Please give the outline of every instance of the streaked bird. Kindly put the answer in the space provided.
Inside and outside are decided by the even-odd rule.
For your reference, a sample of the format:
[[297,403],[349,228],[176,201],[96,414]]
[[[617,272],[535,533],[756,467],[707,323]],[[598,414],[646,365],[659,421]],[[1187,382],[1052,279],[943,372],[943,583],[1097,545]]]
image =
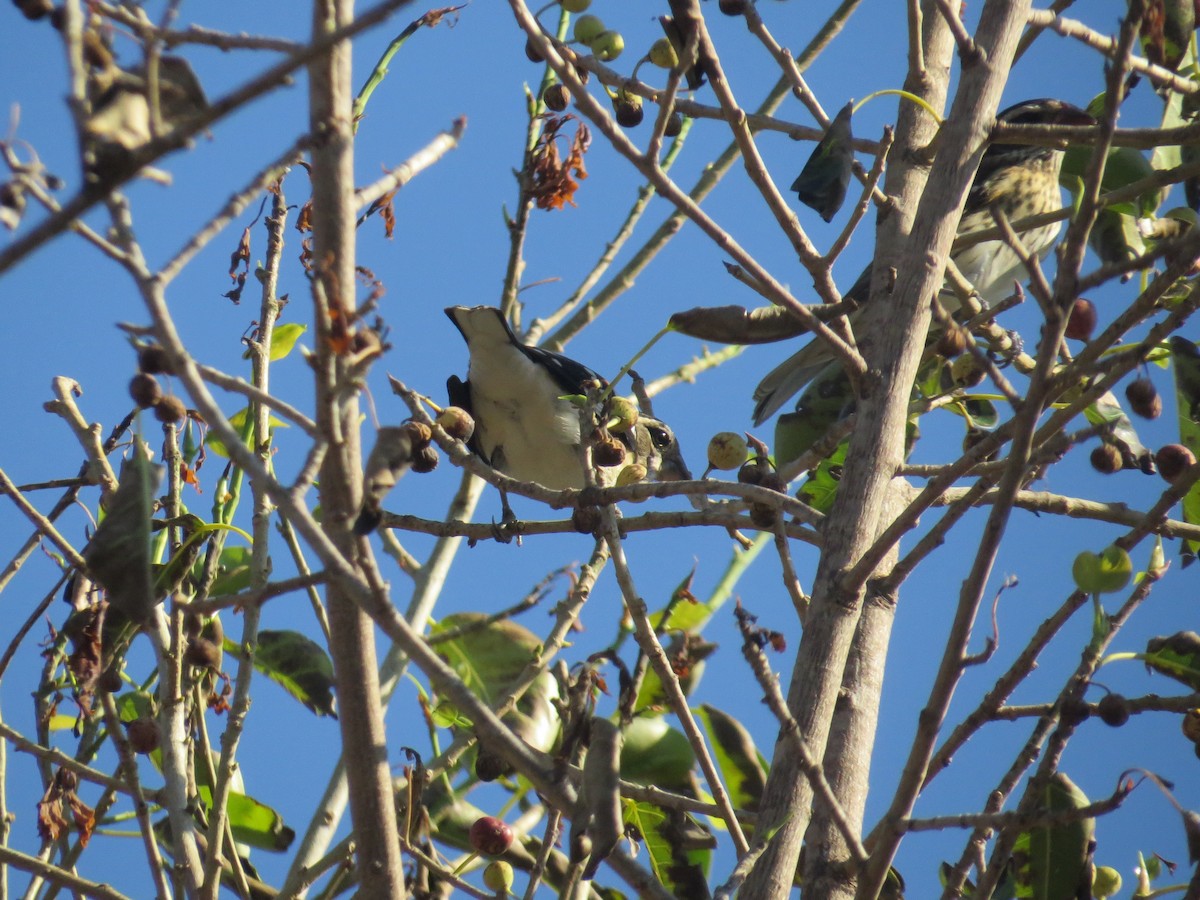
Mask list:
[[[992,143],[986,148],[969,193],[957,231],[959,238],[995,226],[990,209],[994,206],[1011,221],[1062,208],[1062,199],[1059,180],[1064,151],[1053,147]],[[1018,255],[1002,240],[988,240],[964,248],[951,257],[962,275],[974,286],[985,303],[994,304],[1012,293],[1014,280],[1025,281],[1025,269]],[[754,421],[757,426],[776,412],[834,359],[822,341],[812,341],[765,376],[754,392]],[[1054,99],[1035,99],[1012,106],[997,114],[997,122],[1019,125],[1092,125],[1095,120],[1082,109]],[[1020,235],[1025,248],[1040,258],[1048,254],[1060,231],[1059,222],[1024,230]],[[869,266],[844,296],[861,304],[868,299],[872,270]],[[953,291],[944,289],[939,299],[949,313],[957,311],[961,304]]]

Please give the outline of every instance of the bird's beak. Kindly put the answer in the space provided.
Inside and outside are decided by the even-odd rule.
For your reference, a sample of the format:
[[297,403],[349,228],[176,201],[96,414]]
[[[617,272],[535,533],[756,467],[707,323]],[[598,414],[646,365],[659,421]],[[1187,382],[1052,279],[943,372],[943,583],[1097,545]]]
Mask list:
[[682,456],[678,442],[674,442],[671,446],[662,452],[656,479],[663,482],[694,480],[692,475]]

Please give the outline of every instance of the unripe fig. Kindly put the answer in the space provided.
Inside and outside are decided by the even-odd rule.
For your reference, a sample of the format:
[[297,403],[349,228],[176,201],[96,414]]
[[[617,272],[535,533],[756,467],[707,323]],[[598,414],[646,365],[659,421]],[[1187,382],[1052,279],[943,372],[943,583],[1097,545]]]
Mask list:
[[560,0],[561,7],[568,12],[576,14],[585,12],[591,5],[591,0]]
[[638,463],[634,463],[623,467],[616,479],[615,486],[622,487],[640,482],[645,480],[648,474],[648,470],[646,466]]
[[485,885],[490,889],[502,895],[508,894],[511,890],[514,880],[514,873],[511,864],[503,860],[494,860],[484,869],[483,880]]
[[648,56],[652,64],[664,69],[671,69],[678,65],[679,61],[678,55],[674,47],[668,38],[664,37],[659,39],[651,46]]
[[617,59],[622,53],[624,49],[624,40],[622,35],[615,31],[604,31],[595,37],[588,45],[596,57],[602,61],[611,61]]
[[445,430],[452,438],[462,441],[468,441],[473,434],[475,427],[474,421],[470,414],[460,407],[452,406],[443,409],[436,419],[437,424]]
[[951,364],[951,376],[955,384],[960,387],[969,388],[979,385],[987,377],[984,369],[973,355],[965,354],[953,360]]
[[733,432],[720,432],[711,438],[708,446],[707,455],[708,461],[711,468],[722,470],[729,470],[740,468],[746,460],[748,449],[747,442],[740,434]]
[[585,46],[590,46],[592,41],[606,30],[603,21],[595,15],[583,15],[575,20],[573,28],[574,39]]
[[640,414],[636,404],[623,397],[612,397],[607,404],[606,410],[609,431],[616,434],[624,433],[631,429],[638,421]]

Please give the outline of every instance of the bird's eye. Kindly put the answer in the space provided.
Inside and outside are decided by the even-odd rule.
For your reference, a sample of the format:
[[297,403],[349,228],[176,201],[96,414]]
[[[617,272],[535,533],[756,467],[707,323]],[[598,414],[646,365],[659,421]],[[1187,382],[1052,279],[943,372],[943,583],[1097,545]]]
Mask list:
[[673,439],[670,431],[665,428],[651,425],[647,425],[647,431],[654,446],[658,449],[664,449],[670,446]]

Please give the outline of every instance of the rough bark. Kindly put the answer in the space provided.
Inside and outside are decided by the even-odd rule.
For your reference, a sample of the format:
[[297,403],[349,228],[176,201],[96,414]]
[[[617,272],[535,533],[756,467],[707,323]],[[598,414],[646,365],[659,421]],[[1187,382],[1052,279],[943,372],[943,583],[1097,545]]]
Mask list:
[[[346,559],[355,560],[361,548],[350,527],[361,499],[361,458],[357,393],[346,388],[347,373],[333,332],[351,326],[355,302],[355,239],[351,65],[350,42],[342,42],[310,66],[310,126],[318,141],[312,155],[314,302],[318,336],[317,377],[317,427],[330,446],[320,471],[323,530]],[[355,833],[359,897],[380,900],[405,897],[405,892],[379,692],[373,624],[343,585],[334,580],[327,589],[331,650],[338,690],[339,718],[345,756],[357,762],[348,769],[350,810]],[[350,21],[354,12],[351,0],[317,0],[313,13],[314,39]]]

